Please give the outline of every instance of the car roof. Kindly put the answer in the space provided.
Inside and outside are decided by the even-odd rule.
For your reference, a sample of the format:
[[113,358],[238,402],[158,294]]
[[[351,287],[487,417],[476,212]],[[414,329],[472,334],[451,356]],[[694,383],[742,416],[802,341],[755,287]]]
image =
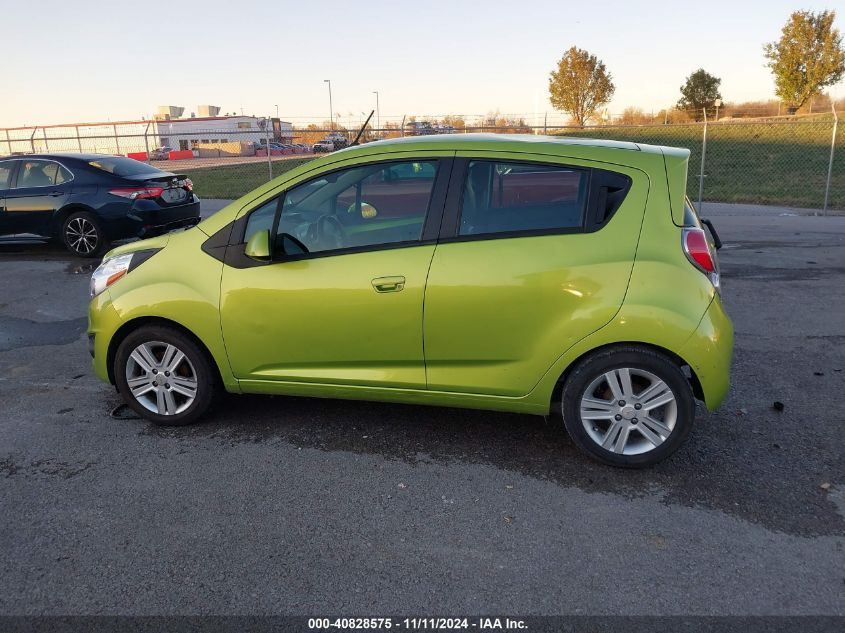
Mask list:
[[451,149],[460,150],[473,149],[477,150],[494,149],[525,151],[527,146],[541,146],[545,149],[564,148],[574,146],[582,146],[633,151],[642,151],[644,147],[649,149],[653,147],[625,141],[586,138],[578,137],[533,135],[527,134],[512,134],[470,133],[462,134],[418,136],[383,140],[379,146],[411,146],[407,149],[422,149],[421,145],[431,145],[430,149]]

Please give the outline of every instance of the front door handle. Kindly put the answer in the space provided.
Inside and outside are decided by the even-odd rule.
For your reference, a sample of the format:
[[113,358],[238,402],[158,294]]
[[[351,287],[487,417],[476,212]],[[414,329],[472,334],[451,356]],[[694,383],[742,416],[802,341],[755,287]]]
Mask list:
[[403,290],[406,281],[404,276],[389,276],[385,277],[380,277],[372,280],[372,285],[375,291],[380,293],[395,292]]

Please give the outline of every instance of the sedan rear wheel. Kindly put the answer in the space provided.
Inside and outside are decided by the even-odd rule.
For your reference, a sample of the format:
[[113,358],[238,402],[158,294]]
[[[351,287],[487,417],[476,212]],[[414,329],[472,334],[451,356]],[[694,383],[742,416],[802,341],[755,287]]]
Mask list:
[[62,238],[66,248],[74,254],[81,257],[96,257],[102,253],[107,245],[104,235],[99,223],[94,216],[86,212],[77,212],[68,216],[63,224],[62,233]]

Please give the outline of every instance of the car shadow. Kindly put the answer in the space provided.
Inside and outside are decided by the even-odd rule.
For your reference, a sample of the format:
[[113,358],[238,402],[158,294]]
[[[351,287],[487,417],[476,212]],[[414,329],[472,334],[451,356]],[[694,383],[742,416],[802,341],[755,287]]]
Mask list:
[[614,494],[627,498],[655,497],[665,504],[713,509],[776,531],[805,536],[845,534],[845,521],[835,505],[823,497],[803,464],[802,476],[796,478],[795,470],[778,455],[773,469],[759,468],[758,463],[773,460],[771,444],[754,434],[735,436],[727,431],[736,425],[729,415],[700,415],[690,440],[672,457],[647,470],[626,470],[605,466],[583,456],[569,439],[559,418],[470,410],[338,400],[242,395],[225,397],[204,423],[185,427],[159,427],[139,421],[141,434],[161,438],[219,442],[234,445],[245,443],[284,443],[304,449],[348,452],[417,464],[479,464],[590,493]]

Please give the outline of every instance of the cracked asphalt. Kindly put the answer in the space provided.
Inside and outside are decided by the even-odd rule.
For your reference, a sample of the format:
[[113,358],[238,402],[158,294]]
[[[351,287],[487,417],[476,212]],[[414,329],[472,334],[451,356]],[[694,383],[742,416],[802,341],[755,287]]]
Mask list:
[[44,244],[4,241],[0,253],[0,614],[232,614],[361,615],[408,614],[845,615],[845,217],[811,217],[801,211],[733,205],[706,205],[726,245],[720,253],[726,304],[737,331],[732,391],[716,415],[700,410],[690,441],[672,458],[649,471],[618,471],[582,458],[555,420],[500,413],[298,398],[229,396],[203,424],[181,429],[157,428],[141,420],[112,418],[118,395],[92,376],[84,331],[90,264]]

